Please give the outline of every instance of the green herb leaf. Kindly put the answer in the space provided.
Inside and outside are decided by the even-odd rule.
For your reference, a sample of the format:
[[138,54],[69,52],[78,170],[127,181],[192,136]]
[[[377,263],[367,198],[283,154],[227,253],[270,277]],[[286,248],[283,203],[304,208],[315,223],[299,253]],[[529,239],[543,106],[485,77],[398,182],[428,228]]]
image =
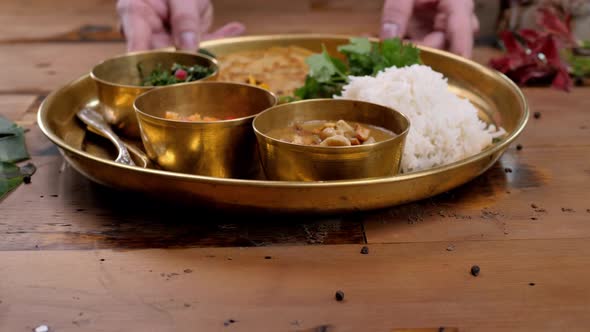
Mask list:
[[[202,66],[201,65],[187,66],[176,63],[174,63],[169,70],[162,69],[162,65],[158,64],[150,73],[148,77],[144,76],[143,68],[140,63],[138,66],[138,70],[142,79],[142,86],[162,86],[198,80],[206,77],[212,74],[214,70],[213,68]],[[175,75],[175,71],[181,69],[187,72],[187,77],[183,80],[178,79]]]
[[368,38],[351,38],[350,44],[339,46],[338,50],[346,57],[346,64],[337,58],[330,56],[324,46],[322,53],[312,55],[305,60],[309,66],[310,70],[304,86],[296,90],[296,96],[301,99],[322,98],[330,98],[341,93],[342,88],[348,81],[348,75],[357,76],[375,75],[381,70],[391,67],[402,67],[420,63],[420,56],[419,49],[410,44],[406,45],[398,38],[385,40],[380,43],[371,43]]
[[586,56],[580,56],[574,55],[572,51],[567,51],[566,54],[567,60],[571,67],[573,75],[577,77],[581,77],[590,76],[590,57]]
[[372,49],[372,45],[368,38],[350,38],[350,44],[344,45],[338,47],[338,51],[345,54],[352,54],[369,55]]
[[9,162],[17,162],[30,158],[26,148],[23,129],[10,121],[0,116],[0,161]]
[[384,69],[392,67],[404,67],[420,63],[420,50],[412,45],[404,45],[402,41],[398,38],[393,39],[387,39],[382,42],[381,51],[382,59],[374,68],[374,74],[375,74]]
[[4,162],[0,162],[0,200],[8,193],[13,190],[21,184],[23,178],[20,173],[19,169],[15,164],[11,163]]

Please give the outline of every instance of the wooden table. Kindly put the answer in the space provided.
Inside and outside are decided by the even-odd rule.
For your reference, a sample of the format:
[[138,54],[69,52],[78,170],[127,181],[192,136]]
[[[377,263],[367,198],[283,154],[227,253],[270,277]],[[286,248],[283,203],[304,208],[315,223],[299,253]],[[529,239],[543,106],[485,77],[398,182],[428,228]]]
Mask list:
[[[463,187],[425,201],[368,213],[326,217],[258,217],[255,222],[246,222],[243,216],[203,215],[199,211],[167,205],[99,187],[66,166],[54,145],[46,140],[35,123],[36,109],[48,92],[86,72],[95,62],[124,50],[124,44],[115,29],[114,1],[4,1],[0,6],[0,16],[6,24],[0,25],[0,113],[29,129],[25,139],[38,170],[29,185],[22,185],[0,203],[0,331],[28,331],[43,323],[55,331],[389,331],[396,329],[454,327],[462,331],[587,331],[590,322],[590,89],[576,87],[570,94],[546,88],[524,89],[532,110],[542,115],[532,119],[517,143],[524,147],[520,152],[513,145],[492,169]],[[219,1],[217,22],[239,18],[250,23],[250,33],[291,32],[327,32],[358,33],[374,31],[379,2],[367,0],[353,16],[349,13],[355,1],[291,1],[293,9],[283,16],[286,1],[277,1],[262,11],[240,7],[240,15],[230,9],[241,1]],[[475,59],[484,62],[495,53],[490,49],[477,49]],[[337,302],[333,296],[340,289],[346,294],[343,302]],[[478,278],[470,274],[472,264],[482,269]],[[367,255],[359,253],[364,244],[370,249]],[[177,218],[186,211],[194,218]],[[295,24],[304,17],[310,24]],[[350,24],[339,24],[343,16]]]

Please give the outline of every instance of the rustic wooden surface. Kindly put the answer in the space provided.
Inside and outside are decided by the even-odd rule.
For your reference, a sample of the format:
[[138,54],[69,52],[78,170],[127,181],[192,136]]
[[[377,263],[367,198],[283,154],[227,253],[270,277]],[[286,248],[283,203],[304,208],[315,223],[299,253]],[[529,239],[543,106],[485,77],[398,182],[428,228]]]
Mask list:
[[[43,323],[55,331],[183,331],[187,330],[292,331],[393,331],[404,328],[456,327],[460,331],[585,331],[590,323],[590,202],[587,196],[590,185],[590,89],[577,87],[569,94],[545,88],[524,89],[532,111],[542,113],[539,119],[531,118],[525,132],[494,167],[472,182],[445,194],[416,203],[365,213],[326,217],[298,216],[233,216],[219,211],[197,211],[107,189],[92,183],[64,164],[58,150],[41,133],[35,122],[36,110],[46,94],[87,71],[94,63],[124,50],[114,11],[114,0],[1,1],[0,7],[0,62],[5,78],[0,81],[0,113],[28,129],[26,140],[34,164],[39,168],[30,185],[22,185],[0,203],[0,331],[28,331]],[[293,32],[375,33],[381,1],[307,1],[217,0],[216,26],[231,20],[244,20],[250,34]],[[473,58],[485,64],[497,51],[478,47]],[[482,268],[477,278],[468,273],[474,263]],[[342,304],[333,299],[337,289],[346,293]],[[369,246],[369,255],[360,255],[362,245]]]

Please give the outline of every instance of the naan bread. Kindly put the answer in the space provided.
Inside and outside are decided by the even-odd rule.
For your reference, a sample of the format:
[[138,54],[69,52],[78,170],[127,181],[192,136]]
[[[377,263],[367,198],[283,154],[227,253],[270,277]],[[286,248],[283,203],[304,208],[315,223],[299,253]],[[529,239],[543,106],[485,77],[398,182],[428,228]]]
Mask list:
[[267,49],[238,52],[219,57],[220,71],[218,80],[223,81],[246,83],[252,83],[251,80],[255,80],[257,85],[266,86],[270,90],[280,96],[293,96],[295,89],[304,85],[306,76],[308,72],[308,67],[304,60],[314,53],[309,50],[294,46],[287,47],[272,47]]

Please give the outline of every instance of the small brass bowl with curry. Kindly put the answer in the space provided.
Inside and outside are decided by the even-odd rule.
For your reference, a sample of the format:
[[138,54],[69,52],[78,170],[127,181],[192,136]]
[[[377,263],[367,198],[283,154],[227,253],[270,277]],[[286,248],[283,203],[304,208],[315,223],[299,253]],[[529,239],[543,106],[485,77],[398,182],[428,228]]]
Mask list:
[[342,99],[314,99],[275,106],[261,113],[254,119],[253,126],[257,138],[262,166],[267,178],[271,180],[294,181],[320,181],[343,180],[391,176],[399,173],[401,158],[410,124],[408,119],[402,114],[390,108],[366,102]]
[[172,51],[142,51],[121,55],[105,60],[93,67],[90,76],[96,84],[98,98],[100,102],[104,117],[111,126],[122,135],[133,138],[139,138],[139,128],[133,106],[135,99],[141,94],[158,86],[167,85],[177,85],[188,84],[198,81],[216,80],[219,70],[218,61],[209,56],[199,53]]
[[277,97],[270,91],[248,84],[224,82],[195,82],[197,83],[162,87],[151,90],[139,96],[135,101],[134,106],[137,116],[143,144],[149,158],[165,170],[190,174],[227,178],[247,178],[259,173],[260,164],[256,150],[256,140],[252,127],[252,121],[257,114],[277,104]]

